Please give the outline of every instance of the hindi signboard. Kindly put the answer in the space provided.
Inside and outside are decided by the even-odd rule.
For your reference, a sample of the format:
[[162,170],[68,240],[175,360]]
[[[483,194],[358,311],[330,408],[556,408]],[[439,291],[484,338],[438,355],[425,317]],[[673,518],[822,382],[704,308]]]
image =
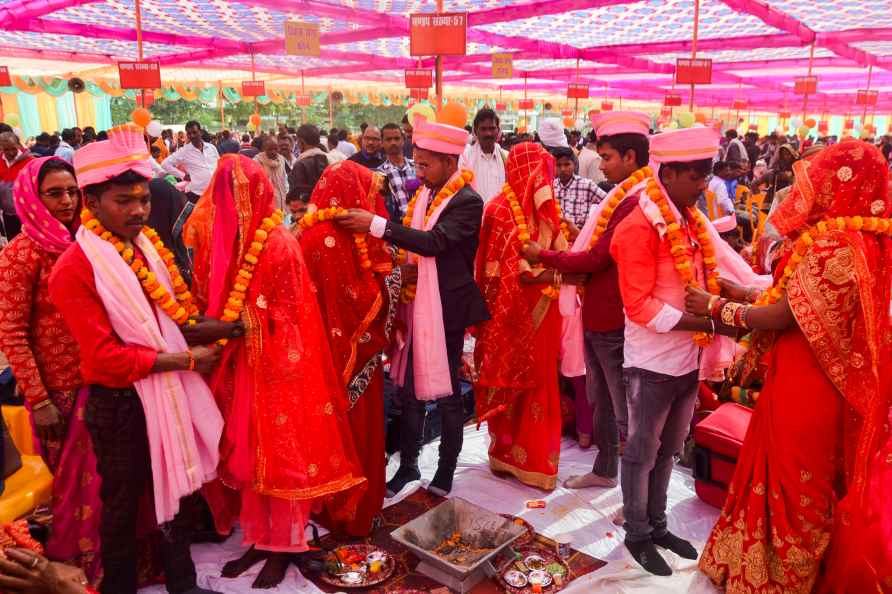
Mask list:
[[242,81],[242,96],[247,97],[259,97],[265,95],[265,81]]
[[614,106],[613,102],[607,101],[603,101],[605,102],[602,102],[600,107],[602,111],[612,111]]
[[293,21],[285,21],[284,26],[286,55],[314,56],[318,57],[320,54],[320,30],[318,24]]
[[118,63],[120,85],[122,89],[156,89],[161,87],[160,66],[158,62],[140,61]]
[[567,98],[574,99],[585,99],[589,98],[589,83],[569,83],[567,90]]
[[712,59],[688,59],[678,58],[676,64],[676,82],[679,84],[711,84],[712,68]]
[[509,79],[513,78],[513,57],[511,53],[494,53],[492,56],[492,78],[497,79]]
[[405,69],[405,87],[411,89],[429,89],[433,83],[433,71],[430,69]]
[[136,99],[136,103],[138,107],[150,108],[154,103],[155,98],[153,89],[142,90],[142,93],[137,94]]
[[794,92],[800,95],[816,93],[818,79],[814,76],[808,76],[804,77],[797,77],[794,81]]
[[311,99],[310,95],[304,94],[297,94],[295,97],[295,102],[297,106],[311,106]]
[[467,19],[467,13],[418,13],[410,15],[410,56],[466,55]]
[[410,97],[418,101],[428,99],[429,95],[429,89],[423,88],[425,89],[413,88],[410,91]]
[[664,97],[664,101],[663,105],[669,107],[677,107],[682,105],[682,96],[675,94],[669,94]]
[[532,99],[522,99],[517,102],[518,110],[532,110],[534,107],[534,103]]
[[7,66],[0,66],[0,86],[11,86],[12,84],[11,76],[9,70]]
[[857,105],[868,106],[876,106],[878,101],[878,96],[879,92],[875,90],[868,90],[861,89],[857,90],[856,101]]

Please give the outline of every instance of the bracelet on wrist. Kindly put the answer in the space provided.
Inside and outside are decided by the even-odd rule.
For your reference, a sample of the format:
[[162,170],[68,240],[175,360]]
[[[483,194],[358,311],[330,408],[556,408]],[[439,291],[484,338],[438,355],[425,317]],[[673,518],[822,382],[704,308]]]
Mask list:
[[49,397],[37,403],[32,405],[31,406],[31,410],[36,411],[47,407],[53,404]]
[[722,309],[728,302],[728,299],[720,298],[711,303],[709,312],[709,317],[717,321],[721,321],[720,313]]
[[189,361],[188,362],[188,366],[187,370],[190,371],[194,371],[196,367],[196,361],[192,352],[190,348],[186,352],[188,356]]

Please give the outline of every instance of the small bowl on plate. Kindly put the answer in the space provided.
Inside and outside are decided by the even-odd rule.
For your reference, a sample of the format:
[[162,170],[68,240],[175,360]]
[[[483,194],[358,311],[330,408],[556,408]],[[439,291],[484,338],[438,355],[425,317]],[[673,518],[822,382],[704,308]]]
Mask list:
[[524,565],[531,571],[535,571],[544,570],[547,565],[546,560],[542,557],[538,555],[532,554],[534,555],[528,555],[524,560]]
[[515,569],[510,569],[502,576],[505,582],[512,587],[521,588],[528,584],[528,579],[525,574]]
[[538,585],[543,587],[547,587],[551,584],[553,580],[552,576],[543,570],[535,570],[530,572],[528,578],[528,582],[532,585]]

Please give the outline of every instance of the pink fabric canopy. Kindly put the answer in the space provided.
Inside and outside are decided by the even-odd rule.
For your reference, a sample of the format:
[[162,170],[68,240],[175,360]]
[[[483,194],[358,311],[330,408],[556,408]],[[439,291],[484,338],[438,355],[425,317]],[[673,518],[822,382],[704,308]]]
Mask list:
[[[687,97],[688,86],[673,87],[676,57],[690,57],[694,0],[445,0],[445,11],[468,12],[468,55],[444,58],[446,83],[488,89],[561,91],[569,82],[578,80],[590,84],[592,96],[658,100],[671,91]],[[338,78],[376,82],[401,82],[403,69],[415,67],[419,59],[409,56],[408,13],[433,11],[432,0],[141,0],[145,57],[158,60],[162,67],[249,70],[252,53],[259,73]],[[873,66],[871,87],[880,90],[878,112],[892,112],[892,86],[892,15],[888,0],[701,0],[698,57],[713,59],[713,85],[697,86],[697,105],[729,108],[733,99],[747,99],[747,109],[796,111],[802,99],[793,92],[793,79],[807,73],[810,48],[814,43],[814,73],[819,79],[818,92],[809,99],[814,110],[835,113],[857,112],[856,91],[867,87],[867,68]],[[104,64],[136,57],[133,0],[0,0],[0,54],[12,56]],[[283,23],[291,18],[320,24],[322,53],[317,59],[284,55]],[[514,55],[514,80],[492,80],[489,56],[496,51]],[[432,67],[433,58],[424,58],[421,66]]]

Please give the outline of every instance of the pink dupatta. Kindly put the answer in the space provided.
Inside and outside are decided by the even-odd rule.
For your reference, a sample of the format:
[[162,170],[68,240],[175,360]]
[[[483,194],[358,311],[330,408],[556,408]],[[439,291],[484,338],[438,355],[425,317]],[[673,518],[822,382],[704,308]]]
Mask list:
[[[412,348],[414,389],[415,397],[419,400],[434,400],[451,395],[453,391],[447,352],[436,261],[436,257],[423,257],[413,253],[409,258],[418,264],[418,277],[415,300],[408,304],[401,304],[398,316],[407,323],[406,341],[394,353],[392,368],[395,372],[396,386],[404,386],[408,367],[409,349]],[[427,231],[433,228],[452,197],[445,199],[432,214],[426,226],[423,221],[431,195],[430,188],[424,188],[418,199],[411,224],[412,228]],[[459,175],[459,170],[447,183]]]
[[[197,491],[203,484],[216,476],[219,443],[223,428],[223,420],[208,386],[197,372],[164,372],[152,374],[134,384],[144,409],[151,456],[156,518],[159,524],[171,521],[178,511],[180,499]],[[156,306],[150,305],[136,276],[110,243],[81,226],[75,237],[92,265],[97,291],[104,304],[114,331],[124,343],[148,347],[163,353],[185,352],[188,347],[176,323]],[[149,268],[165,288],[172,293],[172,286],[166,266],[148,239],[141,234],[133,242],[145,257]]]

